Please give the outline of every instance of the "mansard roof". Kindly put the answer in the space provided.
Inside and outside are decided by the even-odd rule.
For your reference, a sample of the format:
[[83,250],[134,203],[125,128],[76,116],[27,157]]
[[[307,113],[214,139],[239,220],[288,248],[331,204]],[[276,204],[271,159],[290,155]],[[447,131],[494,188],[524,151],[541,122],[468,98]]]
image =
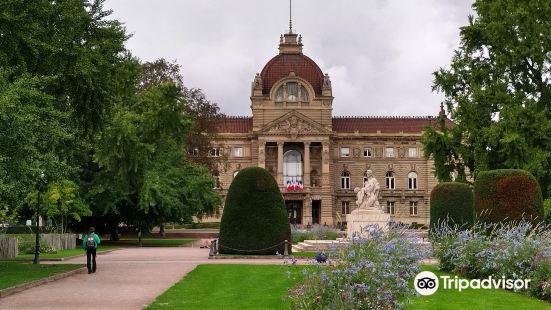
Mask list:
[[[363,133],[376,133],[379,131],[382,133],[421,133],[427,125],[437,125],[437,116],[409,117],[404,117],[400,116],[388,117],[370,116],[364,117],[346,116],[332,117],[332,128],[334,132],[341,133],[352,133],[356,132]],[[226,116],[217,122],[217,127],[220,133],[248,133],[252,132],[252,117],[232,116]],[[454,123],[446,117],[446,127],[453,127]]]
[[252,117],[234,116],[226,116],[217,121],[217,126],[218,132],[223,133],[248,133],[252,131]]
[[[397,116],[392,116],[388,117],[384,116],[369,116],[365,117],[361,116],[341,116],[332,118],[332,130],[338,133],[352,133],[356,132],[365,133],[376,133],[379,131],[382,133],[395,133],[399,132],[410,133],[421,133],[427,125],[436,125],[438,120],[436,116],[424,116],[420,117],[416,116],[409,117]],[[446,117],[446,126],[449,127],[453,126],[453,122]]]

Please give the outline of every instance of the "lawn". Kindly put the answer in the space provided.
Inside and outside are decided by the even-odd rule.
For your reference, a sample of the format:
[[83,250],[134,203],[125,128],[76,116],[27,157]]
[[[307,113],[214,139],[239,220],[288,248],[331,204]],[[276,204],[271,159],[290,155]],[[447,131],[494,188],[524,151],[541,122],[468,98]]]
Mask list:
[[[298,271],[304,266],[297,266],[290,269],[281,265],[200,265],[172,287],[157,298],[147,309],[288,309],[288,304],[285,299],[287,289],[292,287],[296,281],[302,277]],[[461,292],[450,290],[440,290],[431,296],[412,297],[412,304],[407,304],[405,309],[525,309],[537,310],[551,309],[551,304],[523,295],[503,290],[465,290]],[[432,266],[423,266],[423,270],[429,270],[442,275]],[[287,274],[287,270],[293,270],[290,278]]]
[[288,305],[284,300],[287,289],[293,285],[296,280],[287,276],[286,272],[289,268],[282,265],[220,265],[200,265],[172,287],[157,298],[147,309],[271,309],[287,309]]
[[[85,253],[84,250],[79,247],[75,249],[64,250],[60,250],[55,253],[50,254],[42,253],[40,255],[40,259],[56,259],[69,257],[83,255],[84,257]],[[121,247],[116,246],[102,246],[100,245],[97,250],[97,253],[100,253],[108,251],[119,248]],[[34,254],[19,254],[15,260],[30,260],[34,259]]]
[[[142,239],[142,247],[177,247],[196,241],[192,239]],[[121,246],[138,246],[138,239],[121,239],[117,241],[106,240],[102,243],[106,245]]]
[[4,289],[10,287],[20,284],[48,277],[60,273],[80,268],[82,267],[82,265],[74,264],[47,264],[33,265],[32,263],[16,262],[0,262],[0,289]]

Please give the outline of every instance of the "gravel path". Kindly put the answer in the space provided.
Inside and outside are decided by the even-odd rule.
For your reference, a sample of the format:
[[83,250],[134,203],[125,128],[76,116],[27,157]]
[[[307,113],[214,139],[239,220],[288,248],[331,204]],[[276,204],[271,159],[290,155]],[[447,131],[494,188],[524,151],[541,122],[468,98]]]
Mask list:
[[[281,264],[282,260],[272,259],[222,259],[208,260],[209,250],[189,247],[177,247],[175,248],[126,248],[97,256],[98,269],[95,274],[80,273],[57,281],[52,282],[0,299],[0,309],[122,309],[141,309],[148,304],[199,264],[209,263],[220,264],[236,263],[257,264]],[[86,264],[86,257],[84,256],[61,262],[65,263]]]

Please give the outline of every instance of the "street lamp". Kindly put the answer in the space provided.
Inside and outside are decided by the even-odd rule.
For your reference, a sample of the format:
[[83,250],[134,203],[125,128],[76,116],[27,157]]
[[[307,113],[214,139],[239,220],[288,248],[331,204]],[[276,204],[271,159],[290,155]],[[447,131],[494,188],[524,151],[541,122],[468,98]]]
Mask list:
[[44,189],[45,185],[45,177],[44,172],[41,172],[37,181],[37,197],[36,218],[36,229],[35,238],[36,236],[35,243],[35,255],[34,259],[33,264],[39,264],[40,262],[39,256],[40,250],[40,236],[39,227],[40,205],[40,194],[43,189]]

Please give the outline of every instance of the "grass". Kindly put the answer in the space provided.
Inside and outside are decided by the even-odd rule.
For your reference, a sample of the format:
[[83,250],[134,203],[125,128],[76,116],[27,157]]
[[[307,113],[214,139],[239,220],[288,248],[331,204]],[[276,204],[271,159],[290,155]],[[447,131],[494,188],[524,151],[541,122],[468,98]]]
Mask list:
[[20,284],[25,283],[44,278],[60,273],[80,268],[83,265],[73,264],[61,264],[33,265],[32,263],[14,262],[0,262],[0,272],[1,278],[0,285],[0,289],[4,289],[10,287]]
[[[75,249],[64,250],[60,250],[55,253],[50,254],[44,253],[40,253],[40,259],[56,259],[70,257],[74,256],[85,255],[85,251],[79,247]],[[102,246],[100,245],[97,250],[97,254],[119,248],[121,248],[116,246]],[[34,259],[34,254],[19,254],[15,260],[30,260]]]
[[[437,292],[430,296],[422,296],[412,299],[413,303],[405,306],[405,310],[426,309],[458,310],[463,309],[509,309],[513,310],[520,309],[542,310],[547,309],[551,309],[551,303],[547,303],[540,300],[517,293],[500,289],[484,290],[467,289],[460,292],[456,290],[444,290],[442,284]],[[438,276],[447,274],[437,270],[436,266],[432,266],[424,265],[422,269],[433,272]]]
[[[284,300],[287,289],[292,287],[302,277],[299,272],[303,266],[297,266],[291,269],[282,265],[200,265],[176,284],[157,298],[147,309],[288,309],[288,303]],[[520,294],[498,289],[492,290],[464,290],[460,292],[453,290],[444,290],[440,289],[433,295],[429,296],[413,297],[411,304],[406,304],[405,309],[459,309],[527,309],[536,310],[551,309],[551,304]],[[422,269],[434,272],[438,275],[445,274],[438,271],[435,266],[424,265]],[[287,277],[286,270],[293,270],[292,277]]]
[[[193,239],[142,239],[142,247],[178,247],[190,243],[194,241]],[[121,239],[117,241],[106,240],[106,241],[101,242],[106,245],[117,246],[138,246],[138,239]]]
[[296,280],[286,275],[286,267],[282,265],[220,265],[200,265],[172,287],[157,298],[147,309],[273,309],[288,309],[288,305],[283,298],[286,294],[287,289],[293,285]]

